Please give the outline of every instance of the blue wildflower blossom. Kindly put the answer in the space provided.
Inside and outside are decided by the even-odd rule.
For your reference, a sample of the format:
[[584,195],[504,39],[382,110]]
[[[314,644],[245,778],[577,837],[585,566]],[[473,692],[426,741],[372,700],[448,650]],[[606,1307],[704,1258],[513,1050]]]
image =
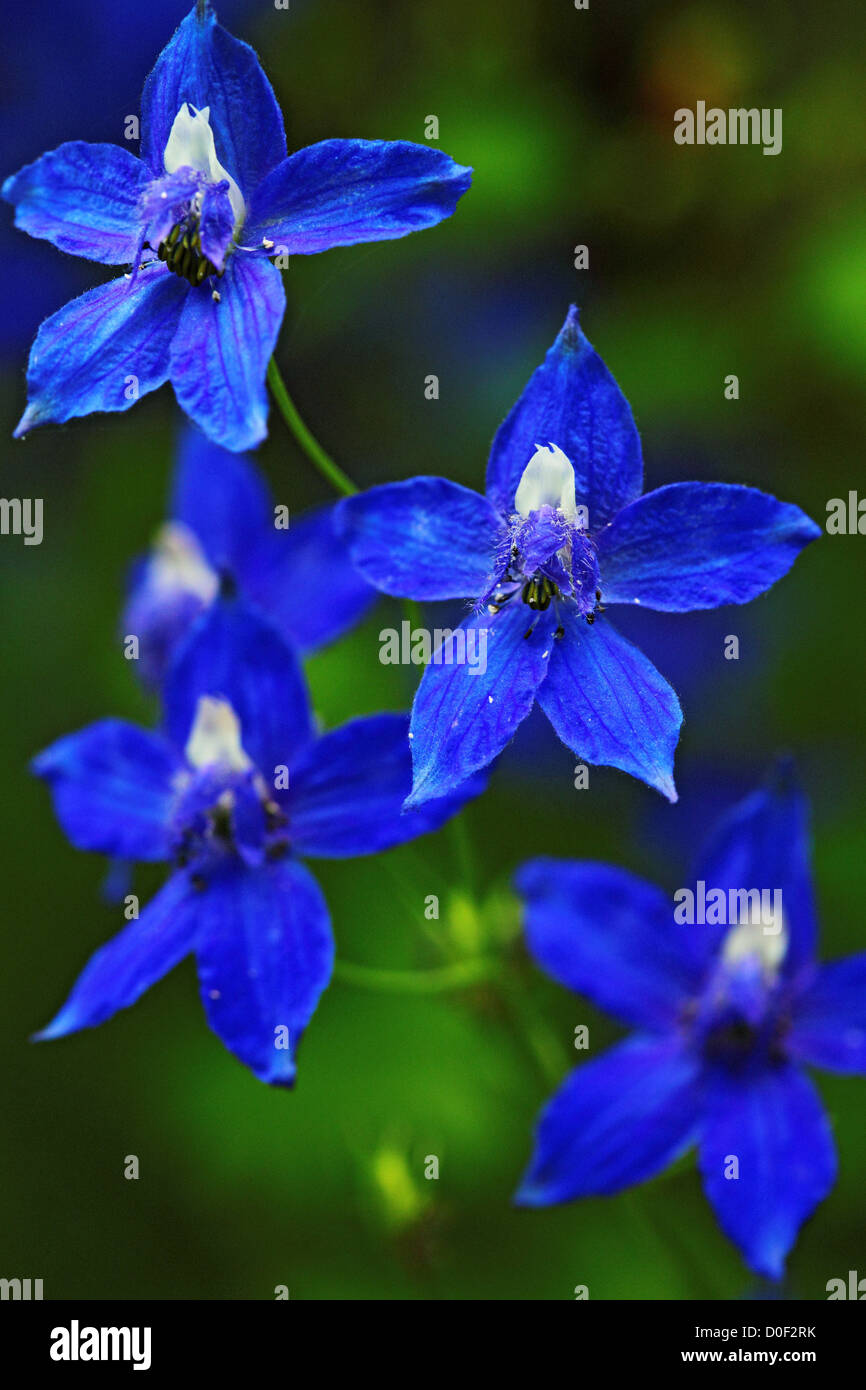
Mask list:
[[[440,796],[498,755],[537,701],[562,741],[584,760],[626,770],[674,800],[673,759],[682,717],[676,694],[647,658],[601,617],[603,605],[626,604],[677,612],[750,601],[780,578],[819,529],[800,509],[746,486],[684,482],[642,495],[642,449],[629,406],[615,381],[580,329],[573,306],[558,337],[494,439],[487,471],[486,497],[448,480],[427,476],[377,488],[339,503],[336,522],[348,538],[353,559],[367,579],[389,594],[424,601],[472,596],[473,612],[422,677],[412,711],[414,783],[409,807]],[[486,631],[487,665],[483,675],[449,658],[479,638]]]
[[723,819],[702,856],[693,889],[679,890],[673,902],[657,887],[608,864],[537,859],[522,866],[515,881],[526,906],[527,943],[534,958],[547,973],[639,1030],[569,1076],[541,1114],[533,1159],[515,1200],[533,1207],[615,1192],[650,1178],[696,1143],[705,1191],[725,1232],[754,1271],[778,1280],[801,1225],[832,1188],[837,1169],[830,1127],[815,1088],[802,1069],[804,1063],[846,1073],[866,1073],[866,953],[820,965],[816,960],[817,923],[810,869],[806,802],[788,769],[779,768],[768,786],[751,794]]
[[462,794],[431,805],[422,820],[400,814],[411,780],[407,717],[392,713],[357,719],[320,737],[314,733],[305,684],[296,658],[272,623],[237,601],[215,603],[199,620],[177,654],[164,686],[165,728],[156,733],[117,719],[103,720],[58,741],[36,758],[33,770],[50,784],[60,824],[75,847],[129,860],[165,861],[174,865],[168,881],[138,917],[92,957],[60,1011],[38,1037],[53,1039],[101,1022],[125,1008],[190,952],[196,955],[202,1002],[211,1027],[233,1053],[263,1081],[286,1086],[294,1081],[297,1044],[331,975],[334,951],[329,915],[322,892],[301,858],[346,858],[381,851],[441,825],[466,799]]
[[276,527],[274,504],[264,480],[250,460],[213,444],[192,428],[184,434],[173,483],[168,522],[159,529],[152,552],[135,564],[123,621],[123,634],[135,634],[139,640],[138,670],[148,685],[160,683],[174,650],[202,612],[227,591],[234,592],[269,616],[291,644],[305,654],[338,637],[356,623],[377,595],[351,563],[343,541],[335,534],[332,504],[291,518],[288,527]]
[[143,89],[140,160],[121,147],[75,141],[62,145],[6,180],[2,195],[16,207],[16,226],[73,254],[108,265],[132,265],[133,272],[81,295],[41,325],[28,367],[28,406],[15,432],[19,437],[37,425],[103,411],[123,410],[170,379],[181,408],[216,442],[234,451],[254,447],[266,434],[265,374],[286,305],[281,275],[269,258],[278,253],[312,254],[342,245],[400,237],[449,217],[472,175],[439,150],[406,142],[329,139],[288,156],[280,109],[253,50],[220,27],[208,5],[190,12],[158,59]]

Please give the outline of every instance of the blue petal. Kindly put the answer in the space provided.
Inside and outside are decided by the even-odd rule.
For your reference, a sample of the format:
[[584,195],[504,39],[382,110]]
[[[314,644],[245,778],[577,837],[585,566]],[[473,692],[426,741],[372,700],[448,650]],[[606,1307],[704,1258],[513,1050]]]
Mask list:
[[98,1025],[118,1011],[133,1004],[149,987],[166,974],[193,949],[196,938],[198,897],[184,874],[174,874],[142,912],[140,916],[95,953],[77,981],[69,997],[55,1018],[36,1037],[36,1041],[57,1038],[86,1027]]
[[[780,762],[766,786],[749,795],[726,815],[715,829],[700,858],[695,877],[709,888],[781,891],[783,920],[789,944],[780,969],[791,980],[810,967],[816,952],[817,917],[811,871],[808,803],[797,785],[792,766]],[[717,939],[726,930],[723,926],[716,931]],[[712,927],[701,928],[710,935]]]
[[339,503],[336,510],[337,526],[346,541],[353,561],[364,576],[379,589],[396,596],[419,600],[476,597],[485,592],[492,578],[495,546],[502,523],[484,496],[445,479],[422,476],[398,483],[382,485]]
[[169,352],[189,287],[160,264],[141,271],[134,281],[122,276],[71,301],[41,325],[31,352],[28,370],[28,406],[14,433],[20,438],[33,427],[50,422],[60,423],[96,411],[126,411],[137,399],[162,385],[169,377]]
[[202,615],[176,653],[165,683],[166,728],[177,749],[184,749],[194,720],[199,697],[207,695],[228,700],[240,721],[242,746],[264,777],[270,781],[277,766],[288,765],[311,737],[311,720],[305,681],[298,661],[270,620],[240,602],[218,602]]
[[175,648],[208,605],[207,599],[199,593],[179,587],[167,590],[160,581],[158,563],[148,557],[135,564],[122,617],[123,635],[134,634],[139,642],[137,673],[145,686],[156,687],[161,683]]
[[57,741],[34,759],[31,769],[51,786],[56,813],[66,835],[77,848],[121,858],[155,861],[169,857],[168,824],[173,796],[173,780],[181,765],[172,747],[159,735],[117,719],[105,719]]
[[596,531],[610,520],[618,511],[640,493],[642,485],[642,462],[639,438],[629,405],[614,379],[579,327],[577,310],[573,305],[558,337],[499,430],[493,444],[487,472],[487,494],[503,514],[511,514],[518,482],[538,445],[554,444],[565,453],[574,467],[577,502],[589,508],[589,529]]
[[[541,613],[529,638],[525,635],[535,619],[527,606],[515,600],[493,616],[485,612],[467,619],[458,630],[465,638],[452,637],[441,645],[442,663],[427,665],[415,697],[411,718],[411,730],[414,777],[412,794],[405,803],[408,810],[456,790],[470,775],[487,766],[499,754],[532,708],[537,692],[547,673],[552,643],[552,611]],[[444,657],[460,655],[459,641],[466,640],[465,652],[481,656],[481,642],[486,640],[486,671],[467,664],[446,664]]]
[[406,141],[389,142],[354,139],[329,139],[298,151],[273,170],[254,196],[246,236],[251,243],[267,237],[291,254],[313,254],[336,246],[397,238],[435,225],[453,214],[458,200],[470,185],[472,171],[458,164],[442,151]]
[[786,1049],[794,1056],[813,1065],[845,1073],[866,1073],[866,952],[821,965],[794,1004],[791,1030],[785,1040]]
[[193,8],[160,55],[145,84],[142,99],[142,157],[158,175],[164,171],[164,152],[174,120],[185,101],[197,110],[208,107],[218,161],[234,177],[247,201],[263,177],[286,157],[286,141],[280,112],[272,89],[253,49],[221,28],[209,6],[205,17],[199,21]]
[[236,868],[213,880],[200,897],[200,930],[197,952],[201,996],[210,1026],[227,1046],[258,1078],[270,1084],[291,1085],[294,1079],[297,1044],[332,974],[334,949],[327,904],[315,879],[301,864],[288,859],[256,871]]
[[220,300],[216,303],[206,285],[189,293],[171,349],[171,379],[179,405],[212,441],[232,451],[244,451],[260,443],[266,436],[268,407],[265,385],[266,366],[275,346],[285,307],[285,297],[280,272],[266,260],[237,251],[228,258],[224,277],[218,281]]
[[783,503],[756,489],[737,485],[678,482],[644,495],[625,508],[597,540],[603,598],[608,603],[634,603],[661,610],[681,612],[733,603],[746,603],[767,589],[788,571],[802,548],[821,534],[819,528],[796,505]]
[[[786,1256],[794,1244],[801,1224],[832,1188],[836,1175],[836,1160],[831,1131],[820,1100],[811,1082],[793,1066],[781,1064],[758,1071],[718,1072],[708,1082],[706,1113],[700,1147],[700,1167],[706,1192],[725,1234],[738,1246],[751,1269],[771,1279],[782,1278]],[[726,1177],[734,1157],[738,1160],[738,1177]]]
[[132,263],[138,252],[141,229],[137,206],[139,198],[151,176],[147,166],[123,148],[107,144],[91,144],[77,140],[60,146],[4,181],[2,196],[16,207],[15,226],[35,237],[46,239],[63,251],[98,262],[114,265]]
[[231,244],[235,218],[228,191],[229,186],[227,180],[222,180],[219,184],[206,186],[202,195],[199,230],[202,253],[218,269],[223,269],[227,252]]
[[685,1000],[700,987],[704,963],[694,943],[694,930],[674,923],[672,900],[658,888],[619,868],[594,862],[572,862],[542,858],[526,862],[516,874],[516,888],[524,899],[527,946],[538,964],[558,982],[592,999],[597,1005],[628,1023],[653,1030],[675,1028]]
[[605,619],[588,626],[575,610],[560,606],[559,618],[566,632],[555,644],[547,678],[539,692],[539,703],[562,741],[586,762],[614,766],[637,777],[661,791],[671,802],[677,800],[673,779],[673,759],[683,716],[675,693],[644,654],[624,639]]
[[685,1152],[696,1136],[698,1109],[698,1065],[673,1038],[650,1038],[634,1035],[571,1073],[540,1115],[532,1161],[515,1198],[520,1205],[542,1206],[587,1196],[611,1194],[652,1177]]
[[322,737],[309,748],[302,765],[292,771],[290,793],[286,808],[290,817],[292,847],[301,855],[333,858],[376,853],[438,828],[469,799],[483,790],[485,778],[476,776],[463,783],[458,793],[425,804],[421,810],[405,813],[401,809],[410,790],[412,777],[408,717],[397,714],[383,714],[354,720]]
[[243,573],[246,592],[270,615],[290,641],[303,651],[311,651],[347,632],[367,611],[378,596],[351,561],[345,541],[336,532],[334,506],[326,506],[293,518],[288,529],[278,530],[271,525],[265,542],[251,557],[252,563],[245,566]]
[[173,520],[180,522],[196,535],[212,568],[240,576],[273,525],[273,513],[268,489],[263,479],[250,461],[213,443],[199,431],[188,428],[184,433],[175,475],[170,509]]

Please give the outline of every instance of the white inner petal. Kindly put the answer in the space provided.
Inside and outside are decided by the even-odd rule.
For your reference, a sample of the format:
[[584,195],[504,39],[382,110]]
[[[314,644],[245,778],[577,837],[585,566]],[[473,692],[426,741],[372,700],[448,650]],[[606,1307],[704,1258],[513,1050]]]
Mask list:
[[759,964],[764,975],[769,978],[775,975],[785,956],[788,945],[788,933],[780,914],[775,914],[771,922],[762,922],[759,917],[755,920],[742,920],[728,931],[722,949],[723,960],[731,966],[751,958]]
[[237,184],[217,158],[214,137],[209,120],[209,106],[198,111],[185,102],[175,117],[164,153],[164,166],[167,173],[173,173],[184,167],[189,167],[205,175],[215,183],[225,179],[229,185],[228,191],[237,229],[243,221],[246,209],[243,197]]
[[230,703],[226,700],[209,696],[199,696],[194,722],[185,750],[186,759],[193,768],[200,769],[211,767],[216,765],[238,771],[246,771],[252,767],[252,763],[242,746],[240,722]]
[[208,563],[194,533],[180,522],[165,523],[158,533],[148,571],[148,582],[157,595],[169,596],[179,592],[192,594],[208,605],[215,599],[219,590],[219,577]]
[[555,444],[538,446],[523,473],[515,495],[515,508],[520,516],[527,517],[545,504],[561,511],[568,520],[574,521],[576,517],[575,477],[573,468],[567,456]]

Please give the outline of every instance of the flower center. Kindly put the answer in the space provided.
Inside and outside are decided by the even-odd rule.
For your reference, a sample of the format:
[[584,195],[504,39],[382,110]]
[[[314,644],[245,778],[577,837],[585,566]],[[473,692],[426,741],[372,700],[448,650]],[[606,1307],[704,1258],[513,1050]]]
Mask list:
[[191,169],[203,175],[212,184],[226,183],[229,200],[234,217],[234,232],[238,231],[245,217],[246,209],[243,197],[237,184],[217,158],[214,136],[209,120],[210,107],[197,110],[185,102],[175,117],[164,153],[163,162],[167,174],[173,174],[182,169]]
[[515,510],[504,533],[496,563],[498,578],[486,598],[494,611],[519,592],[523,602],[534,611],[545,611],[555,599],[575,604],[581,614],[591,623],[601,596],[595,546],[586,529],[586,509],[576,505],[574,470],[568,458],[556,445],[539,446],[525,468],[515,494]]
[[201,243],[200,220],[192,213],[173,227],[167,238],[159,243],[157,250],[158,258],[166,264],[168,269],[190,283],[193,287],[201,285],[208,276],[215,275],[222,277],[225,268],[218,268],[203,252]]
[[788,1024],[784,991],[779,979],[779,970],[787,951],[788,937],[780,911],[768,919],[750,907],[741,913],[740,920],[730,927],[724,940],[717,966],[698,1008],[696,1019],[697,1035],[706,1057],[731,1065],[738,1065],[757,1055],[774,1057],[783,1055],[783,1041]]
[[142,193],[140,206],[147,242],[171,271],[198,288],[211,276],[222,277],[226,258],[239,233],[247,211],[239,186],[218,159],[207,107],[197,110],[184,103],[174,120],[164,153],[165,175],[151,182]]
[[172,823],[173,850],[178,864],[192,867],[194,883],[204,888],[210,872],[228,856],[238,856],[251,866],[286,855],[289,845],[285,830],[289,820],[243,746],[240,720],[228,700],[204,695],[198,701],[194,722],[184,751],[188,767],[179,779]]

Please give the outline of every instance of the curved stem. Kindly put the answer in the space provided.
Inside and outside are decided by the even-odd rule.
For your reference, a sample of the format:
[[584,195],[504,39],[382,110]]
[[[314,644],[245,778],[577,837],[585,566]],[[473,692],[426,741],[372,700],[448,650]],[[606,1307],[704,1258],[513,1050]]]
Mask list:
[[344,496],[354,496],[359,490],[345,472],[332,460],[307,427],[290,396],[275,361],[272,355],[267,368],[267,380],[278,408],[296,441],[321,474]]
[[482,980],[492,978],[499,973],[499,963],[491,959],[475,958],[423,971],[383,969],[337,960],[334,970],[334,978],[348,984],[382,992],[422,994],[443,992],[472,985]]

